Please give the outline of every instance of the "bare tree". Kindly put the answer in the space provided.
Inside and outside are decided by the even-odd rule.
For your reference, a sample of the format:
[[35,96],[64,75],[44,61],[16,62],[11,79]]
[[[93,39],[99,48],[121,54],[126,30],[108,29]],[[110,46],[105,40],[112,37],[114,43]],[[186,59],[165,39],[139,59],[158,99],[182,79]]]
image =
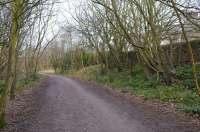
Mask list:
[[[31,27],[36,24],[38,19],[41,18],[40,21],[45,20],[42,22],[47,22],[43,15],[48,15],[46,14],[45,13],[45,6],[54,5],[52,4],[56,1],[38,0],[35,1],[31,0],[16,0],[12,1],[1,1],[0,6],[2,6],[6,8],[3,12],[3,14],[9,14],[7,15],[10,19],[3,21],[6,23],[10,22],[10,28],[8,25],[8,30],[4,31],[3,33],[8,35],[8,43],[7,41],[8,49],[8,56],[6,64],[6,70],[7,70],[5,82],[5,86],[2,91],[2,93],[0,99],[0,126],[3,127],[5,122],[4,121],[5,109],[7,97],[7,96],[10,91],[11,97],[12,98],[14,98],[14,91],[16,83],[16,77],[17,71],[16,73],[17,66],[18,54],[20,50],[23,45],[24,39],[28,32],[27,25],[31,25]],[[42,42],[41,42],[44,37],[40,37],[38,43],[41,45]],[[46,33],[42,31],[41,36]],[[38,58],[39,54],[37,52],[37,60]],[[48,19],[51,15],[51,13],[50,13],[48,17]],[[43,28],[46,30],[47,27]],[[47,9],[46,12],[48,12]],[[39,48],[42,49],[41,47]]]

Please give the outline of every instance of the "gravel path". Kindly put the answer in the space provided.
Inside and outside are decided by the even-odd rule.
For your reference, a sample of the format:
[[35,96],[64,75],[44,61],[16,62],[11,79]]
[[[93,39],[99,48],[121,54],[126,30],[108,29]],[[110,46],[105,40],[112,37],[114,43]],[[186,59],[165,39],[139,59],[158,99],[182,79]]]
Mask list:
[[38,89],[30,90],[23,93],[24,97],[20,95],[8,110],[7,114],[9,123],[7,129],[1,131],[6,132],[200,132],[200,127],[187,122],[188,121],[171,113],[165,114],[158,112],[147,106],[141,103],[134,103],[122,97],[115,95],[108,90],[99,86],[72,79],[54,75],[49,75],[48,77]]

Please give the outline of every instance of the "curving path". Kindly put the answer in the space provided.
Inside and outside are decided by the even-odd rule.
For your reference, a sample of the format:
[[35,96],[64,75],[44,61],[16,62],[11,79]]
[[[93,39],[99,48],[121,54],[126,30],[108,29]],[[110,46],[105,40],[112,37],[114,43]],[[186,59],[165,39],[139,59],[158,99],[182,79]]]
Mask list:
[[130,102],[130,101],[122,97],[118,96],[99,86],[80,81],[77,80],[54,75],[49,75],[41,89],[39,93],[35,98],[37,105],[33,107],[37,107],[36,111],[31,119],[28,118],[24,119],[23,123],[19,123],[17,131],[22,132],[199,132],[200,129],[198,127],[185,122],[186,121],[172,114],[165,114],[157,112],[151,108],[143,104]]

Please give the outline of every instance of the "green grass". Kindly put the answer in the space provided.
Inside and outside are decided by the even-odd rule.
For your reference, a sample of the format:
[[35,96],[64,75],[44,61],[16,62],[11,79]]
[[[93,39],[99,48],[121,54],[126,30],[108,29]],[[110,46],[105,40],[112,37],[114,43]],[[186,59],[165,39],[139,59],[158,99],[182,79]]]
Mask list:
[[37,78],[29,79],[22,79],[17,81],[16,87],[16,91],[19,92],[20,92],[28,88],[34,87],[35,86],[39,84],[39,80],[42,78],[38,77],[35,77]]
[[[191,89],[195,87],[192,79],[192,67],[188,65],[184,65],[186,66],[179,67],[177,68],[177,72],[176,74],[179,79],[182,80],[182,83],[186,88]],[[197,75],[200,81],[200,65],[198,65],[197,68]]]
[[68,74],[69,75],[82,78],[82,79],[91,80],[95,81],[99,83],[109,85],[116,89],[120,90],[124,92],[130,92],[135,95],[142,97],[147,100],[159,100],[165,102],[171,102],[176,104],[177,110],[183,111],[188,113],[199,114],[200,116],[200,98],[195,91],[194,87],[192,83],[192,79],[191,77],[192,75],[190,67],[187,66],[183,67],[179,67],[177,70],[177,77],[181,79],[182,81],[181,83],[173,84],[169,86],[163,84],[155,81],[155,79],[151,81],[145,79],[145,76],[140,66],[138,66],[140,65],[136,66],[134,71],[131,76],[130,73],[126,72],[127,71],[121,72],[111,72],[107,74],[100,74],[100,66],[93,66],[82,69],[78,71],[73,71]]
[[[28,88],[33,87],[39,84],[39,83],[41,79],[41,77],[39,76],[35,77],[37,78],[26,80],[28,79],[22,78],[21,79],[17,81],[16,86],[16,91],[19,92],[20,92]],[[0,80],[0,95],[1,93],[1,92],[3,88],[5,85],[3,80]]]

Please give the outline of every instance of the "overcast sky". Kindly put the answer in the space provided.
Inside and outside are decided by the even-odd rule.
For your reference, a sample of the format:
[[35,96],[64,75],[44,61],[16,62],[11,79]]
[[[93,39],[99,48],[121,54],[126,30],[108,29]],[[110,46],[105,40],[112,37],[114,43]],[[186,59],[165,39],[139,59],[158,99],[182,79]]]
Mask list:
[[57,19],[56,17],[57,21],[57,25],[59,26],[63,26],[62,25],[67,23],[68,22],[73,23],[74,20],[73,19],[71,15],[74,15],[75,14],[75,10],[81,5],[85,4],[87,0],[60,0],[61,2],[61,3],[56,5],[56,10],[58,10]]
[[71,15],[74,14],[75,14],[75,10],[81,5],[85,3],[88,0],[58,0],[59,2],[60,3],[56,3],[54,7],[54,13],[55,11],[53,18],[52,18],[50,26],[48,30],[47,37],[48,39],[55,35],[56,34],[58,33],[61,28],[69,23],[74,23],[74,21]]

